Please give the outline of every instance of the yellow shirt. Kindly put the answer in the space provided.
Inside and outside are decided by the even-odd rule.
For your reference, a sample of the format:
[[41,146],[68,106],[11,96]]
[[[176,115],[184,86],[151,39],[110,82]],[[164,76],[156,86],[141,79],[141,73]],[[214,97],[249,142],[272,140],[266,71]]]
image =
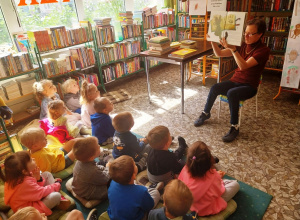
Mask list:
[[48,148],[44,148],[40,150],[31,154],[31,157],[35,159],[37,166],[39,167],[42,172],[48,171],[52,173],[55,173],[64,169],[65,167],[65,163],[64,152],[59,149]]

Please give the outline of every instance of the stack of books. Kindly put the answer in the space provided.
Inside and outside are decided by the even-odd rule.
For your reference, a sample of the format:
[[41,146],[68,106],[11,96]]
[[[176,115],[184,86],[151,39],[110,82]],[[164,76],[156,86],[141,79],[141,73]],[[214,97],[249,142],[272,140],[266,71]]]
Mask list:
[[149,6],[150,10],[151,10],[151,14],[154,15],[157,13],[157,6],[155,5],[153,6]]
[[181,45],[181,43],[179,42],[172,42],[170,45],[171,48],[175,50],[175,49],[179,49]]
[[110,25],[111,19],[110,17],[101,17],[103,18],[98,18],[94,19],[94,22],[97,24],[95,25],[106,26]]
[[23,96],[28,94],[32,93],[32,87],[34,83],[35,81],[36,83],[36,81],[35,77],[25,77],[27,78],[17,79],[16,81],[19,87],[20,91]]
[[2,97],[3,101],[6,102],[7,100],[5,93],[2,87],[0,87],[0,97]]
[[119,16],[121,24],[122,25],[132,25],[133,23],[133,15],[132,11],[126,11],[124,12],[119,12]]
[[115,39],[114,27],[109,25],[108,26],[96,25],[95,28],[97,43],[98,47],[100,47],[102,45],[112,43],[116,40]]
[[174,58],[182,58],[180,59],[186,58],[186,57],[196,53],[197,51],[198,50],[190,49],[181,49],[176,51],[175,51],[168,55],[169,57]]
[[149,16],[152,15],[151,8],[149,7],[145,7],[143,10],[145,16]]
[[193,49],[198,47],[197,46],[196,41],[190,40],[184,40],[182,41],[181,42],[181,48]]
[[15,82],[17,81],[12,80],[8,82],[3,84],[2,85],[3,88],[6,96],[8,100],[9,100],[21,97],[20,91],[17,83]]
[[149,41],[149,54],[152,55],[160,55],[165,54],[171,51],[173,49],[170,46],[170,41],[168,37],[160,36],[152,38]]

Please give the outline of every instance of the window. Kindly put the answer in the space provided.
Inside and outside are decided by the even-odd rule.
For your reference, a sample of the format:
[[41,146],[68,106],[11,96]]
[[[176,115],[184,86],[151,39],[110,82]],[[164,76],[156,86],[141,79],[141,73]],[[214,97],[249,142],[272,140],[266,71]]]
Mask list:
[[157,11],[159,11],[164,5],[164,1],[162,0],[134,0],[134,10],[136,11],[140,11],[147,6],[153,6],[157,5]]
[[[54,3],[34,5],[30,5],[30,1],[26,1],[27,6],[17,6],[20,0],[15,0],[17,11],[24,31],[33,30],[38,30],[46,28],[46,27],[63,25],[69,28],[71,28],[78,25],[78,20],[74,0],[72,0],[69,2],[62,2],[62,0],[58,1],[58,3]],[[37,1],[40,2],[40,0]]]
[[11,40],[10,35],[7,28],[6,23],[3,16],[2,10],[0,7],[0,52],[3,51],[7,51],[12,45],[12,44]]

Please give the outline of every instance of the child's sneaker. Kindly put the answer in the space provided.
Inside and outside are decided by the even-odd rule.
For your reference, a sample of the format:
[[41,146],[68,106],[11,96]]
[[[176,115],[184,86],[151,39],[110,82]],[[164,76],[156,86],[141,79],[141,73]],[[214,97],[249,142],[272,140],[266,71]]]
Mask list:
[[57,209],[62,210],[66,210],[70,207],[71,203],[71,201],[67,199],[62,195],[61,196],[61,200],[60,204],[56,206]]
[[88,218],[87,216],[87,220],[98,220],[97,215],[97,209],[92,209],[89,213]]
[[137,162],[136,163],[136,164],[138,168],[138,172],[140,172],[146,169],[147,160],[148,154],[146,153],[144,153],[141,159]]
[[178,153],[178,158],[182,158],[182,156],[186,154],[186,149],[187,151],[188,145],[186,143],[185,139],[183,137],[179,136],[178,137],[179,146],[177,150],[176,150]]
[[154,188],[158,190],[160,192],[164,187],[164,182],[160,182],[156,183],[154,185],[154,183],[149,186],[149,188]]

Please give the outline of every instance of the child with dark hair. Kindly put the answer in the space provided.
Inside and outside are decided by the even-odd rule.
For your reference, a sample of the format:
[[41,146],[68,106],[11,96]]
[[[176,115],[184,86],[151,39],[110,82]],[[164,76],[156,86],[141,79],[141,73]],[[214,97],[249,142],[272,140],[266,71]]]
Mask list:
[[148,220],[165,220],[179,218],[183,220],[193,220],[192,216],[185,215],[189,210],[193,202],[193,197],[191,192],[187,186],[181,181],[176,179],[170,181],[164,189],[163,199],[164,203],[164,207],[157,209],[151,210],[148,217]]
[[3,176],[2,170],[0,170],[0,178],[5,182],[4,191],[4,200],[5,204],[10,206],[15,213],[18,209],[23,208],[28,206],[32,206],[36,208],[40,213],[45,213],[47,216],[52,214],[51,209],[60,204],[61,209],[66,209],[71,205],[70,201],[65,199],[61,201],[62,197],[59,191],[61,186],[60,184],[61,180],[55,180],[49,172],[44,172],[41,176],[40,171],[35,162],[35,160],[30,157],[30,153],[27,151],[20,151],[8,156],[5,160],[4,165],[5,172]]
[[113,138],[115,131],[115,130],[112,124],[112,120],[109,114],[112,110],[113,111],[114,107],[113,103],[107,98],[105,97],[99,97],[94,100],[94,108],[96,112],[95,114],[91,115],[92,132],[92,136],[98,137],[98,141],[100,145],[105,145],[109,144],[113,142]]
[[113,139],[114,144],[112,154],[115,159],[123,155],[127,155],[133,158],[138,168],[138,173],[146,168],[146,159],[148,155],[147,153],[150,147],[146,147],[147,143],[148,143],[146,138],[138,139],[135,135],[130,132],[131,129],[134,125],[134,120],[132,114],[129,112],[122,112],[115,116],[113,120],[112,119],[112,124],[116,131],[115,132]]
[[101,165],[96,165],[94,159],[100,155],[100,148],[97,138],[93,137],[86,137],[78,140],[75,144],[73,149],[75,157],[77,160],[73,172],[73,177],[72,188],[75,193],[79,196],[87,200],[103,200],[107,198],[107,185],[110,178],[108,173],[108,169]]
[[192,192],[194,199],[193,203],[191,207],[191,211],[195,211],[198,216],[204,216],[217,214],[223,210],[227,207],[227,203],[239,190],[239,185],[236,180],[222,180],[225,173],[221,171],[216,171],[213,167],[215,161],[211,154],[211,153],[206,144],[200,141],[197,141],[188,149],[186,166],[182,170],[178,178],[186,184]]
[[183,167],[184,163],[181,159],[185,152],[188,147],[183,137],[178,137],[179,144],[179,148],[173,153],[168,150],[171,144],[172,140],[170,133],[168,128],[164,126],[157,126],[148,132],[147,139],[151,148],[147,159],[148,175],[149,181],[153,183],[163,182],[165,185],[174,178],[174,174],[179,174]]
[[153,188],[148,188],[148,189],[144,186],[139,185],[135,185],[134,183],[138,170],[132,157],[125,155],[119,157],[109,164],[109,173],[112,180],[110,186],[108,190],[109,206],[107,210],[109,216],[111,220],[120,220],[118,219],[127,220],[139,220],[143,219],[144,215],[148,213],[152,208],[156,206],[160,198],[160,195],[157,189]]

